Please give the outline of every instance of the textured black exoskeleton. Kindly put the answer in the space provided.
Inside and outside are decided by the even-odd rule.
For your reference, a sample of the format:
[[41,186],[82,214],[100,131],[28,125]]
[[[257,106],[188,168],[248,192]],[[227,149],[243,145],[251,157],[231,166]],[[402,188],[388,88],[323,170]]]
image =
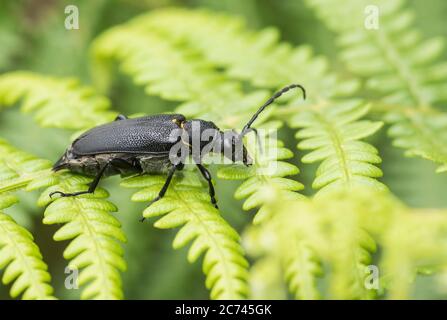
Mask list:
[[[252,130],[257,134],[256,129],[250,127],[261,112],[277,98],[292,88],[301,88],[305,99],[305,89],[300,85],[293,84],[284,88],[267,100],[252,117],[239,134],[233,132],[229,135],[223,132],[212,122],[201,120],[187,120],[182,114],[156,115],[130,119],[122,115],[118,116],[114,122],[109,123],[95,127],[78,137],[54,165],[52,170],[57,171],[63,169],[95,177],[87,191],[81,191],[73,193],[64,193],[60,191],[52,192],[49,197],[58,194],[63,197],[74,196],[94,192],[99,182],[101,177],[119,174],[123,176],[135,174],[152,173],[167,173],[167,178],[159,194],[149,205],[162,198],[166,192],[176,170],[182,170],[184,166],[184,158],[180,157],[174,160],[170,157],[171,148],[180,142],[185,146],[199,170],[208,183],[210,196],[212,204],[217,207],[214,189],[209,171],[200,163],[200,157],[195,157],[192,151],[191,141],[185,141],[171,133],[175,130],[185,133],[191,140],[195,133],[200,134],[209,129],[214,133],[212,139],[218,146],[217,151],[223,154],[234,162],[241,161],[246,165],[251,165],[251,160],[242,142],[243,137]],[[200,154],[204,151],[209,141],[200,141]],[[242,145],[242,150],[238,153],[236,145]]]

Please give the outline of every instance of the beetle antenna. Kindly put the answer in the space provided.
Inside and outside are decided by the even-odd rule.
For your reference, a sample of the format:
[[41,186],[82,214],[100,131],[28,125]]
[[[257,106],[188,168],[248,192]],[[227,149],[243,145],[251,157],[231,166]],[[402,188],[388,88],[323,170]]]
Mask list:
[[302,86],[298,84],[292,84],[290,85],[285,87],[276,93],[263,104],[259,109],[252,117],[244,127],[240,135],[241,137],[245,136],[249,131],[250,133],[251,126],[255,120],[256,120],[260,113],[262,113],[266,107],[273,103],[273,102],[283,94],[290,90],[290,89],[299,88],[301,89],[303,94],[303,98],[306,99],[306,92],[303,86]]

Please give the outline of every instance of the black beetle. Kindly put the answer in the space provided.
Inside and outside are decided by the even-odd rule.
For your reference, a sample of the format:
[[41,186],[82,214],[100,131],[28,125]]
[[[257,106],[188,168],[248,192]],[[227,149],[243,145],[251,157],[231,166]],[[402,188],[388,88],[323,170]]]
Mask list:
[[[184,155],[173,161],[170,153],[174,145],[180,144],[186,146],[188,154],[192,154],[192,142],[171,134],[176,130],[186,134],[191,140],[197,130],[200,135],[207,129],[215,133],[209,138],[214,142],[213,146],[219,145],[217,151],[223,154],[234,162],[241,161],[246,165],[251,165],[251,160],[242,142],[242,138],[248,133],[253,131],[257,134],[256,128],[250,128],[261,112],[276,99],[286,92],[293,88],[301,88],[304,100],[306,96],[305,89],[300,85],[292,84],[282,89],[265,102],[247,123],[239,134],[233,131],[222,132],[214,123],[202,120],[187,120],[182,114],[163,114],[130,119],[122,115],[118,116],[114,122],[109,123],[95,127],[84,133],[75,140],[60,159],[52,166],[54,171],[65,169],[95,177],[87,190],[73,193],[65,193],[57,191],[51,193],[50,197],[58,193],[61,197],[75,196],[94,192],[102,176],[109,176],[117,174],[125,175],[143,173],[167,173],[167,178],[158,195],[149,205],[162,198],[166,192],[176,170],[182,170],[184,166]],[[210,196],[212,204],[217,207],[214,189],[209,171],[200,162],[200,157],[193,156],[193,160],[208,183]],[[200,141],[200,155],[202,153],[210,141]],[[241,152],[237,151],[237,145],[242,145]]]

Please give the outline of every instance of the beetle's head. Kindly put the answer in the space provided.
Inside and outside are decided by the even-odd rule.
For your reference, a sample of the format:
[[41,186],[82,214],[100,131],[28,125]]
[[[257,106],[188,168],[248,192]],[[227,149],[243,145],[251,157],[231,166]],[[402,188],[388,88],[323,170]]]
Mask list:
[[192,155],[196,163],[200,162],[203,155],[210,152],[220,153],[233,162],[242,162],[247,166],[251,165],[253,161],[248,154],[247,150],[243,143],[243,137],[253,130],[257,135],[257,130],[251,126],[263,110],[271,104],[284,93],[291,89],[298,88],[302,90],[303,98],[306,99],[306,93],[304,88],[300,85],[296,84],[292,84],[284,88],[275,94],[263,104],[247,123],[239,133],[233,130],[222,132],[213,122],[195,119],[183,122],[181,126],[186,137],[182,137],[183,144],[188,145],[189,151]]

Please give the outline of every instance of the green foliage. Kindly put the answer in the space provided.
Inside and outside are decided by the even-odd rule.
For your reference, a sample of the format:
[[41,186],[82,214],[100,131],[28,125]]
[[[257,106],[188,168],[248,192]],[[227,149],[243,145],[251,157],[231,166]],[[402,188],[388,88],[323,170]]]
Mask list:
[[385,187],[372,178],[382,177],[382,171],[374,165],[381,162],[378,152],[374,147],[369,144],[359,140],[374,133],[382,126],[382,122],[374,122],[359,119],[367,113],[369,108],[361,102],[349,101],[349,103],[335,105],[326,112],[306,111],[294,116],[291,122],[291,126],[304,128],[296,133],[296,137],[301,140],[297,147],[304,150],[308,149],[313,150],[302,158],[303,163],[311,163],[323,160],[316,173],[316,177],[312,186],[317,189],[321,188],[335,190],[345,187],[349,188],[364,185],[369,185],[380,188]]
[[297,192],[305,187],[297,181],[287,178],[287,176],[295,175],[299,173],[299,169],[294,165],[281,160],[289,159],[294,156],[291,151],[283,146],[283,142],[269,135],[270,130],[278,127],[280,123],[270,122],[258,127],[266,130],[266,134],[261,135],[260,138],[263,142],[262,147],[263,152],[257,151],[257,145],[255,141],[248,143],[248,151],[250,155],[254,156],[254,165],[248,168],[240,165],[232,165],[222,166],[218,172],[218,177],[223,179],[232,180],[245,180],[236,190],[235,195],[236,199],[245,199],[242,209],[249,210],[261,207],[253,222],[257,224],[268,217],[268,212],[263,209],[263,204],[268,203],[273,195],[278,192],[285,198],[296,199],[303,197]]
[[[389,289],[386,297],[393,299],[404,299],[409,297],[411,292],[410,279],[414,278],[418,270],[436,265],[445,265],[447,256],[445,245],[446,218],[444,210],[409,210],[386,192],[372,192],[370,188],[358,188],[355,190],[327,193],[311,200],[302,201],[284,201],[279,197],[271,207],[276,213],[268,224],[253,227],[245,235],[250,253],[274,260],[286,259],[285,265],[294,284],[292,288],[298,298],[314,298],[319,293],[316,289],[317,276],[321,276],[323,272],[328,274],[329,290],[327,298],[344,299],[369,299],[374,297],[374,291],[366,289],[364,284],[370,281],[371,270],[365,268],[372,263],[378,266],[380,273],[380,287]],[[380,259],[373,262],[372,254],[377,250],[381,251]],[[268,278],[272,270],[267,269],[263,275]],[[320,267],[323,260],[326,268]],[[374,204],[369,200],[374,197]],[[300,250],[290,250],[292,247]]]
[[[280,221],[276,213],[272,218],[273,221],[284,222],[286,225],[275,225],[275,229],[272,222],[262,224],[258,224],[247,229],[244,234],[244,240],[249,254],[256,258],[256,262],[251,269],[252,278],[251,283],[256,289],[255,297],[272,299],[285,298],[280,292],[273,291],[282,287],[283,280],[289,284],[290,292],[293,293],[296,299],[317,299],[321,296],[317,288],[317,278],[322,276],[322,267],[321,262],[305,239],[299,238],[292,228],[290,228],[290,222],[285,219]],[[269,285],[266,289],[260,289],[257,287]]]
[[47,270],[47,266],[43,260],[38,246],[34,243],[32,235],[24,228],[18,225],[11,217],[0,211],[0,269],[5,269],[2,280],[5,285],[13,283],[10,292],[11,297],[15,298],[22,294],[22,299],[47,299],[52,298],[53,288],[49,285],[50,275]]
[[110,104],[107,99],[96,94],[92,88],[84,87],[80,86],[78,81],[74,79],[62,79],[25,72],[19,71],[5,74],[0,76],[0,106],[8,106],[13,105],[23,98],[22,112],[35,112],[36,121],[44,127],[54,127],[72,129],[85,129],[106,122],[113,120],[115,113],[107,111]]
[[[5,269],[3,276],[3,283],[7,285],[12,284],[10,294],[13,297],[17,297],[22,294],[22,299],[44,299],[51,298],[53,290],[49,284],[50,276],[47,270],[47,266],[43,260],[39,248],[34,242],[31,233],[16,223],[13,219],[0,210],[0,269]],[[29,183],[42,177],[42,172],[48,172],[49,162],[35,158],[8,145],[4,140],[0,140],[0,209],[5,209],[15,204],[18,200],[13,191],[19,188],[26,187]]]
[[212,64],[208,63],[197,50],[187,47],[176,41],[170,41],[164,35],[139,25],[143,18],[115,27],[99,36],[92,45],[93,67],[97,84],[105,90],[110,83],[110,72],[112,62],[117,61],[121,63],[121,69],[133,79],[137,84],[146,86],[146,93],[153,95],[158,95],[164,99],[176,101],[187,101],[176,110],[190,116],[206,115],[224,128],[232,128],[242,124],[247,118],[253,114],[255,108],[268,97],[268,93],[264,91],[256,91],[247,95],[243,92],[241,83],[230,80],[215,70]]
[[405,0],[379,1],[374,4],[380,8],[379,29],[370,29],[364,28],[365,16],[354,13],[364,11],[369,1],[348,1],[342,7],[337,1],[327,0],[307,0],[308,4],[315,9],[323,21],[333,30],[339,34],[338,43],[342,50],[340,57],[350,71],[364,80],[365,89],[378,100],[379,111],[385,106],[388,114],[386,118],[391,125],[389,132],[396,146],[404,148],[409,156],[420,156],[442,165],[441,170],[447,163],[447,130],[446,113],[437,108],[436,103],[447,101],[445,80],[447,80],[447,64],[438,60],[445,46],[445,39],[439,38],[424,39],[419,31],[412,26],[414,19],[414,12],[402,8]]
[[[55,240],[73,240],[64,252],[65,259],[71,259],[70,268],[84,268],[80,274],[79,285],[88,284],[83,293],[82,298],[122,298],[121,282],[119,270],[125,270],[125,263],[122,257],[123,253],[121,246],[115,240],[125,241],[125,236],[119,228],[121,224],[109,213],[116,210],[115,206],[103,199],[108,194],[102,190],[89,199],[58,199],[46,208],[44,224],[67,223],[64,227],[55,234]],[[110,105],[107,99],[95,94],[91,89],[80,87],[76,81],[52,78],[30,73],[16,72],[0,76],[0,100],[3,105],[12,105],[25,96],[22,111],[37,111],[36,120],[43,126],[51,126],[76,129],[82,129],[103,122],[112,117],[113,113],[106,110]],[[1,139],[0,144],[0,204],[15,196],[10,192],[23,188],[29,191],[47,187],[51,190],[77,191],[81,188],[85,188],[90,179],[69,174],[55,175],[49,170],[51,166],[50,161],[37,158],[14,148]],[[43,206],[51,203],[46,190],[38,203]],[[24,252],[32,258],[37,255],[34,251]],[[68,101],[74,107],[60,108]],[[81,121],[72,122],[72,118],[79,118]]]
[[[184,172],[182,178],[178,178],[173,181],[166,195],[143,212],[144,217],[149,218],[162,216],[153,226],[164,229],[181,227],[174,240],[173,247],[178,249],[192,242],[188,257],[189,262],[194,262],[203,254],[203,271],[207,276],[206,285],[211,291],[211,299],[240,299],[247,296],[248,288],[246,283],[248,262],[244,258],[243,250],[239,242],[239,235],[220,215],[218,210],[211,205],[208,193],[206,189],[195,172]],[[141,201],[148,202],[157,196],[159,191],[165,182],[165,178],[161,176],[153,177],[142,176],[128,179],[123,182],[123,187],[142,188],[131,197],[135,201]]]
[[[49,169],[51,166],[51,162],[47,160],[39,159],[25,152],[23,152],[11,146],[4,140],[0,138],[0,196],[3,196],[9,192],[22,188],[26,188],[31,183],[37,183],[44,185],[52,183],[53,179],[49,174]],[[0,199],[0,207],[3,207],[3,203]]]
[[[92,179],[68,173],[54,174],[49,170],[50,161],[40,159],[18,150],[9,145],[4,141],[0,141],[0,207],[8,207],[18,200],[12,192],[23,188],[27,191],[46,188],[37,203],[41,206],[47,206],[44,216],[43,223],[47,224],[66,223],[54,236],[55,241],[72,240],[64,252],[64,257],[72,262],[68,265],[72,269],[82,269],[79,275],[78,285],[86,285],[81,298],[117,299],[123,297],[119,270],[125,270],[126,266],[123,256],[123,251],[118,241],[125,241],[126,237],[121,230],[119,221],[109,213],[116,211],[116,207],[105,199],[108,195],[106,191],[101,189],[91,196],[72,198],[61,198],[50,203],[49,193],[56,190],[68,192],[78,191],[85,188]],[[41,282],[48,280],[47,273],[40,272],[44,265],[37,260],[40,256],[37,246],[32,242],[32,238],[26,230],[18,225],[6,215],[2,213],[5,217],[5,232],[10,229],[25,238],[29,237],[28,242],[22,239],[17,240],[26,244],[24,248],[13,246],[14,251],[5,249],[5,263],[12,259],[22,259],[20,267],[26,263],[34,267],[37,275],[26,275],[26,278],[34,278]],[[49,293],[41,287],[37,293],[24,294],[24,298],[42,298],[44,292]],[[12,296],[16,297],[21,291],[13,286]],[[22,286],[30,283],[23,280],[16,285],[23,290]],[[11,241],[13,233],[4,241],[8,246]],[[11,282],[14,278],[10,276],[5,278],[5,283]],[[31,268],[25,265],[27,271]]]
[[[116,240],[125,241],[125,237],[120,228],[120,222],[109,213],[116,210],[116,206],[103,199],[108,196],[105,191],[98,191],[93,197],[66,199],[58,199],[46,208],[43,222],[47,224],[66,223],[54,236],[56,241],[73,240],[64,252],[64,258],[71,260],[69,268],[82,269],[78,281],[79,285],[87,284],[81,298],[119,299],[123,297],[119,270],[125,270],[125,263],[122,257],[124,251]],[[90,88],[80,87],[77,81],[70,79],[58,79],[25,72],[15,72],[0,76],[0,100],[2,105],[12,105],[24,97],[22,108],[23,112],[36,111],[36,119],[41,125],[74,129],[85,129],[113,118],[114,113],[106,110],[110,107],[108,100],[98,95]],[[48,187],[39,200],[41,207],[50,204],[49,193],[56,190],[75,191],[86,188],[91,179],[70,174],[54,175],[50,172],[51,162],[39,159],[18,150],[1,141],[1,173],[0,194],[22,188],[28,191]],[[68,102],[68,108],[60,108]]]
[[126,270],[126,264],[123,258],[123,250],[119,242],[126,242],[126,237],[121,229],[121,223],[110,213],[118,210],[116,206],[105,199],[109,194],[103,189],[96,190],[94,195],[89,195],[58,199],[52,202],[48,195],[54,191],[70,192],[88,189],[87,183],[92,182],[90,178],[66,173],[58,176],[58,182],[45,190],[38,201],[38,205],[47,206],[44,215],[43,224],[64,224],[55,234],[53,238],[57,241],[72,240],[64,252],[64,258],[71,261],[68,266],[71,270],[80,270],[78,281],[78,285],[86,285],[80,298],[87,299],[122,299],[121,278],[119,271]]

